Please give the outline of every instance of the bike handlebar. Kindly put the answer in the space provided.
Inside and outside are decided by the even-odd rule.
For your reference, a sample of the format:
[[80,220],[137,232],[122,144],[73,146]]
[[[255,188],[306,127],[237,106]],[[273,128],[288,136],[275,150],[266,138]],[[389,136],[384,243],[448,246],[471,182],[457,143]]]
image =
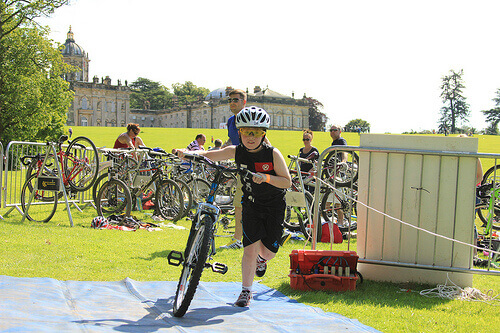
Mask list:
[[190,160],[206,164],[223,172],[236,173],[246,176],[248,175],[255,176],[262,178],[264,178],[263,177],[251,171],[246,168],[240,166],[239,168],[229,168],[218,164],[202,155],[192,154],[184,152],[183,157]]

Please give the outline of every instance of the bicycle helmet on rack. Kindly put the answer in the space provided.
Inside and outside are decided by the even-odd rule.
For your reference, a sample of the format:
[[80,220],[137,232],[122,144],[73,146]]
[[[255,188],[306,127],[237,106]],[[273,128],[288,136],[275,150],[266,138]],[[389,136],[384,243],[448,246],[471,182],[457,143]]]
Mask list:
[[94,228],[99,229],[105,227],[109,224],[107,218],[106,218],[102,216],[96,216],[98,217],[94,217],[91,223],[91,227]]
[[251,107],[246,107],[241,110],[236,116],[236,128],[246,127],[250,127],[268,129],[270,126],[270,118],[268,114],[264,109],[254,106],[249,106]]

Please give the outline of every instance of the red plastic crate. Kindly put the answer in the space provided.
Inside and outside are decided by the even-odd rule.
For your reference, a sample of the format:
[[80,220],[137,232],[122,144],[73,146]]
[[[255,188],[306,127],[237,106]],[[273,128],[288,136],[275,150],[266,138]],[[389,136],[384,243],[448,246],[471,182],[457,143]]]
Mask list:
[[309,250],[293,250],[290,256],[290,270],[291,288],[299,290],[327,290],[340,291],[355,290],[357,278],[356,272],[358,257],[355,251],[331,251]]

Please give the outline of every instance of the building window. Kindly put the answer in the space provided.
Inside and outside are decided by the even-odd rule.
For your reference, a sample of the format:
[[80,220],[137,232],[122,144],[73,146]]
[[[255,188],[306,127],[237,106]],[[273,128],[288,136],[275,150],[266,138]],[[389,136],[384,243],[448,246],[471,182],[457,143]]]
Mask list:
[[84,110],[88,109],[88,103],[86,97],[83,97],[82,100],[82,109],[86,109]]
[[80,126],[88,126],[88,121],[86,117],[82,117]]

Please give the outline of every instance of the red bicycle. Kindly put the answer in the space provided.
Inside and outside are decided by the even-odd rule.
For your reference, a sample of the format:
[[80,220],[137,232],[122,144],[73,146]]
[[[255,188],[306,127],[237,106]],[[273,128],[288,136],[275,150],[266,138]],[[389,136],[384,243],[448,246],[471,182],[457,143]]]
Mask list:
[[[29,220],[43,222],[47,222],[51,219],[55,212],[57,205],[58,198],[62,196],[58,183],[59,179],[58,175],[60,169],[63,185],[70,196],[77,192],[85,191],[93,185],[97,177],[99,166],[99,158],[97,150],[93,142],[84,136],[78,137],[71,141],[64,152],[62,144],[68,140],[68,136],[62,135],[57,142],[47,142],[47,153],[21,157],[22,164],[27,165],[26,180],[21,193],[21,205],[24,213],[32,193],[35,190],[30,207],[30,212],[27,216]],[[53,152],[55,146],[56,156]]]

